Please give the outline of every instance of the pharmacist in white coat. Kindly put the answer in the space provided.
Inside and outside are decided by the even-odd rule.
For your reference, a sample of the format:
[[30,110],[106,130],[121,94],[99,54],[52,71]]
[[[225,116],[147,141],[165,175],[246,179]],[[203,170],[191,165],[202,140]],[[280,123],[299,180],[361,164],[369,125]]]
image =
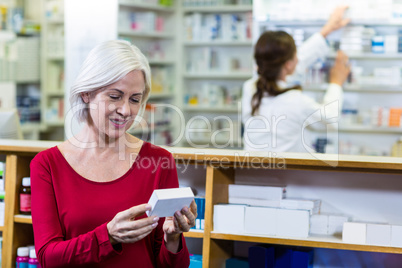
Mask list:
[[334,125],[329,123],[340,115],[342,104],[342,85],[345,81],[350,71],[347,56],[340,51],[330,72],[330,83],[322,103],[318,103],[302,93],[300,86],[287,83],[287,76],[297,73],[301,73],[319,58],[323,58],[330,51],[325,38],[329,33],[346,25],[350,21],[342,17],[347,7],[337,7],[320,32],[315,34],[304,43],[297,51],[293,38],[288,34],[282,31],[269,31],[262,34],[256,44],[254,55],[258,69],[258,77],[244,82],[242,100],[242,119],[244,126],[244,149],[251,151],[286,152],[311,152],[311,146],[304,141],[304,135],[306,127],[325,127]]

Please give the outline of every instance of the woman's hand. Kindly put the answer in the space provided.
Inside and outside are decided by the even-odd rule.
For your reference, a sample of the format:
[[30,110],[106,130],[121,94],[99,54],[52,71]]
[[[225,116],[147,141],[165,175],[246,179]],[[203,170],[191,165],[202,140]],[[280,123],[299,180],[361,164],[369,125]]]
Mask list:
[[194,199],[190,205],[190,208],[184,207],[181,211],[177,211],[173,217],[166,217],[163,227],[165,243],[168,250],[172,252],[177,252],[179,246],[179,242],[180,234],[184,232],[188,232],[191,227],[195,226],[195,220],[197,216],[197,206]]
[[346,80],[350,72],[350,66],[348,62],[348,57],[346,54],[339,50],[337,54],[337,55],[334,66],[331,68],[330,73],[330,83],[334,83],[340,85],[341,87]]
[[137,220],[136,218],[142,215],[147,211],[151,209],[151,205],[146,204],[136,206],[132,207],[124,211],[118,213],[107,225],[107,227],[111,244],[114,245],[118,243],[134,243],[142,239],[151,233],[153,229],[155,229],[158,223],[159,218],[154,216],[140,219]]
[[333,12],[327,22],[323,27],[320,32],[323,37],[326,38],[326,36],[332,32],[345,26],[350,22],[350,19],[347,19],[343,18],[344,14],[348,7],[349,6],[338,6]]

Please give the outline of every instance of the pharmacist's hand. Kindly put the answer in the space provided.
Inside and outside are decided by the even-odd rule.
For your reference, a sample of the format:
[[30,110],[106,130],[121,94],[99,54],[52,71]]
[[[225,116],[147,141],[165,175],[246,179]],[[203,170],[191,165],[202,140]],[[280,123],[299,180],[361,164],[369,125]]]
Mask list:
[[326,24],[323,27],[320,32],[324,38],[329,34],[332,32],[345,26],[350,22],[350,19],[346,19],[343,17],[345,12],[348,8],[348,6],[338,6],[332,13]]
[[136,206],[132,207],[124,211],[118,213],[107,225],[107,229],[109,234],[109,238],[112,245],[119,243],[134,243],[142,239],[151,233],[153,229],[155,229],[158,223],[159,218],[154,216],[140,219],[135,218],[142,216],[145,212],[150,210],[151,206],[147,204],[143,204]]
[[176,236],[181,233],[183,232],[187,232],[191,229],[190,228],[195,226],[195,220],[197,216],[197,206],[194,199],[190,205],[190,208],[186,207],[184,207],[181,211],[177,211],[173,217],[166,217],[165,220],[163,227],[163,230],[166,236],[167,237],[172,236]]
[[330,83],[334,83],[340,85],[341,87],[346,80],[350,72],[350,66],[348,62],[348,56],[343,52],[339,50],[333,67],[331,68],[330,73]]

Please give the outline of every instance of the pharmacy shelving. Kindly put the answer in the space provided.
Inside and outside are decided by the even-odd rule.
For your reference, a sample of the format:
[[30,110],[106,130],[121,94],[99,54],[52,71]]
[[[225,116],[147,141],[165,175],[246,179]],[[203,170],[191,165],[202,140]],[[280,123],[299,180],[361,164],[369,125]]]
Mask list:
[[148,3],[144,1],[145,2],[138,2],[140,1],[135,2],[127,0],[119,0],[119,5],[122,7],[128,7],[138,9],[142,9],[148,11],[153,11],[169,13],[174,13],[174,11],[175,11],[173,7],[165,6],[153,3]]
[[[388,109],[402,107],[395,100],[401,97],[402,92],[399,80],[389,74],[390,78],[374,73],[376,68],[380,70],[397,66],[402,59],[402,53],[398,53],[394,48],[392,53],[384,48],[384,53],[363,52],[343,51],[348,55],[352,68],[352,72],[356,71],[356,79],[352,73],[350,83],[344,85],[344,92],[343,109],[357,112],[352,120],[365,121],[366,126],[360,125],[344,126],[342,116],[340,117],[339,142],[351,144],[367,149],[375,147],[378,154],[390,153],[391,147],[401,134],[400,128],[370,126],[369,119],[374,120],[376,115],[374,111],[376,107],[386,110],[382,115],[382,124],[389,121],[384,116]],[[306,37],[316,32],[325,24],[325,20],[318,20],[300,19],[302,15],[284,20],[275,20],[276,14],[274,9],[270,9],[265,19],[262,17],[253,23],[258,36],[264,30],[286,29],[291,32],[296,29]],[[393,19],[376,19],[370,20],[351,18],[350,30],[358,30],[367,27],[372,28],[375,35],[386,36],[394,35],[397,39],[399,29],[402,23]],[[323,94],[329,84],[325,83],[318,85],[308,84],[309,75],[313,75],[313,67],[307,74],[306,85],[302,85],[304,91],[318,101],[322,100]],[[330,44],[335,44],[342,40],[346,30],[341,30],[331,34],[328,38]],[[318,131],[311,136],[313,144],[317,138],[325,138],[325,133]],[[327,56],[329,65],[331,65],[337,53],[332,51]],[[276,0],[270,0],[272,5],[280,2]],[[357,12],[349,15],[357,16],[362,15]],[[357,69],[362,71],[359,77]],[[382,138],[385,142],[377,142]],[[356,5],[352,7],[356,12]],[[331,45],[331,49],[338,46]],[[288,10],[293,10],[290,5]],[[362,81],[359,85],[360,77]]]
[[[205,230],[193,230],[184,234],[185,238],[202,240],[203,268],[222,267],[226,259],[234,256],[236,242],[248,242],[275,245],[285,245],[358,251],[402,254],[402,248],[396,247],[344,243],[340,237],[332,236],[310,236],[305,238],[223,233],[214,231],[213,223],[214,205],[228,202],[228,186],[243,176],[253,179],[253,185],[261,180],[268,181],[267,174],[271,174],[275,180],[279,179],[287,181],[287,188],[297,187],[301,191],[300,186],[304,186],[308,192],[313,188],[323,203],[329,202],[340,211],[346,210],[366,215],[365,220],[369,217],[373,221],[389,221],[395,224],[402,224],[398,206],[402,197],[396,193],[402,190],[399,178],[402,174],[402,158],[336,155],[284,153],[280,159],[262,152],[253,152],[226,150],[164,147],[172,153],[177,165],[189,165],[195,168],[204,168],[200,174],[205,193],[206,202],[205,213]],[[0,140],[0,154],[6,158],[5,189],[7,193],[5,203],[5,224],[3,228],[3,236],[2,267],[13,267],[17,247],[34,243],[31,217],[18,214],[18,190],[24,177],[29,175],[29,163],[36,154],[43,150],[57,145],[57,142]],[[189,183],[196,183],[195,175],[191,171]],[[333,191],[333,199],[326,195],[326,191]],[[273,165],[281,161],[287,165]],[[179,180],[183,179],[183,174],[179,172]],[[344,202],[352,197],[353,202]],[[382,183],[378,190],[379,179]],[[359,201],[366,196],[364,202]]]
[[[194,116],[206,116],[213,126],[214,120],[213,116],[217,114],[232,117],[239,111],[236,107],[216,104],[212,99],[230,97],[236,102],[240,97],[242,84],[252,76],[252,40],[251,36],[252,4],[247,5],[241,4],[236,5],[232,4],[187,6],[183,1],[182,14],[184,24],[182,42],[183,60],[182,65],[184,66],[182,74],[183,88],[183,108],[188,120]],[[188,102],[196,97],[199,103],[208,103],[209,107],[201,106],[192,106]],[[210,26],[207,31],[199,29],[197,25],[205,25],[199,21],[202,20]],[[237,122],[236,126],[240,129],[241,125],[237,117],[231,119]],[[215,24],[219,24],[221,19],[222,25],[213,30]],[[222,100],[217,103],[233,104]],[[188,141],[182,140],[186,146],[190,145]],[[236,143],[235,147],[239,147],[239,142],[231,142]],[[220,96],[211,96],[217,94]]]
[[213,6],[194,6],[184,7],[184,12],[187,13],[191,12],[210,13],[232,13],[247,12],[251,12],[252,10],[252,5],[217,5]]
[[182,76],[187,79],[209,79],[238,80],[243,80],[243,81],[248,79],[253,75],[250,73],[238,73],[233,72],[229,73],[186,73]]
[[[324,20],[286,20],[282,21],[276,20],[270,20],[264,23],[269,24],[273,24],[279,26],[294,26],[296,25],[302,27],[312,26],[315,27],[321,27],[327,22]],[[351,20],[350,24],[348,25],[355,26],[361,26],[359,25],[368,26],[382,26],[386,27],[391,26],[401,26],[402,24],[401,22],[396,22],[381,20],[376,21],[374,20]]]
[[[371,60],[401,60],[402,58],[402,53],[362,53],[346,52],[349,58],[352,59]],[[330,58],[332,59],[336,57],[336,53],[335,52],[328,54],[328,58]]]
[[[350,85],[345,85],[342,89],[346,92],[367,93],[368,94],[382,94],[386,93],[393,94],[402,94],[402,90],[400,86],[372,85],[360,85],[356,86]],[[307,91],[318,92],[325,92],[328,87],[327,83],[322,85],[311,86],[305,86],[304,85],[303,90]]]
[[149,98],[149,101],[152,101],[160,99],[169,99],[174,98],[174,95],[172,93],[168,92],[166,93],[159,93],[151,94]]
[[57,140],[62,140],[64,137],[63,133],[64,125],[63,119],[64,115],[64,61],[65,57],[64,52],[64,0],[51,1],[49,0],[41,0],[41,6],[40,10],[42,19],[41,26],[41,87],[42,91],[41,96],[41,124],[46,128],[41,132],[45,132],[45,136]]
[[185,111],[190,112],[194,112],[213,113],[237,113],[241,111],[236,107],[229,106],[229,107],[222,106],[220,107],[212,107],[194,106],[185,106],[184,109]]
[[195,47],[196,46],[229,46],[227,47],[236,46],[252,46],[252,41],[225,41],[220,40],[216,41],[202,41],[198,42],[192,41],[188,41],[184,42],[184,45],[187,46],[191,47],[191,46]]
[[402,254],[402,249],[397,247],[376,246],[372,245],[356,244],[352,244],[344,243],[340,237],[330,236],[311,236],[307,238],[301,239],[285,237],[281,237],[259,236],[243,234],[228,234],[215,232],[211,232],[211,239],[222,240],[235,241],[248,242],[270,244],[276,244],[292,246],[322,248],[335,249],[348,250],[363,251],[374,252],[391,253],[395,253]]
[[164,39],[173,39],[174,37],[174,35],[170,33],[159,32],[139,31],[131,30],[133,31],[127,30],[119,30],[119,34],[120,36],[137,37],[147,38]]

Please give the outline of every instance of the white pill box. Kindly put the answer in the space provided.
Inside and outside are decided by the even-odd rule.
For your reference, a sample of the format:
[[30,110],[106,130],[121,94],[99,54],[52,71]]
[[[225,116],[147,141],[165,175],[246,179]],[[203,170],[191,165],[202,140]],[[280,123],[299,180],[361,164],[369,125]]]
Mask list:
[[184,187],[186,188],[181,188],[161,189],[155,190],[151,196],[148,203],[152,206],[151,210],[146,212],[148,216],[153,216],[164,217],[173,216],[176,211],[180,211],[185,206],[189,207],[191,203],[194,198],[194,195],[190,187]]
[[214,231],[218,232],[227,233],[244,233],[245,223],[245,212],[246,206],[242,205],[223,204],[214,205],[214,213],[213,217]]

